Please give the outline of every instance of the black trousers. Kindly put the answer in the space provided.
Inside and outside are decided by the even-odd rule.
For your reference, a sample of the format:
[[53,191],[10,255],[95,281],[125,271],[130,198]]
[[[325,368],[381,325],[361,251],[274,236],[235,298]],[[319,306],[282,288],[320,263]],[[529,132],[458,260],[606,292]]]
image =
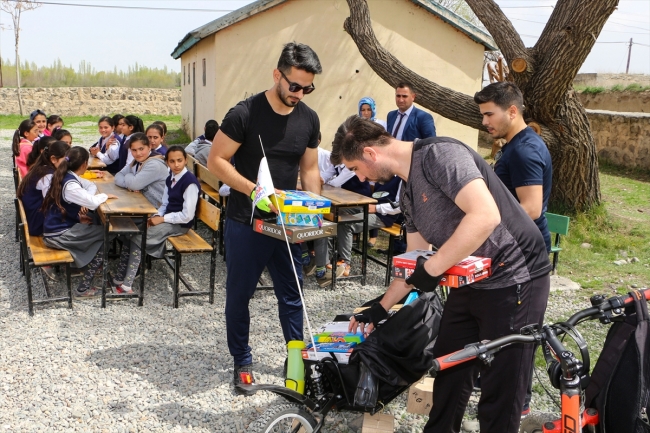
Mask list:
[[[481,374],[481,395],[478,407],[478,416],[481,433],[517,433],[520,423],[522,406],[532,372],[534,344],[512,344],[498,351],[490,367],[477,360],[464,363],[439,373],[434,381],[433,406],[423,433],[456,433],[460,431],[462,419],[477,375]],[[438,338],[434,350],[435,357],[439,357],[461,349],[468,344],[516,333],[524,326],[535,323],[542,324],[550,289],[550,276],[546,275],[529,282],[500,289],[488,290],[475,289],[468,286],[456,289],[452,289],[445,305]]]

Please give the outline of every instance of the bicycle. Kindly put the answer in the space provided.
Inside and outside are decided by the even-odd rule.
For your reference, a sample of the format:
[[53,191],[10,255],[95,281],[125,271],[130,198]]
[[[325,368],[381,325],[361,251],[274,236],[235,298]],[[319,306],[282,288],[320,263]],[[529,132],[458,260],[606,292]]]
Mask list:
[[[489,364],[500,349],[514,343],[538,344],[543,348],[548,365],[547,371],[554,387],[560,390],[561,400],[561,413],[559,418],[551,414],[531,414],[522,421],[519,433],[565,433],[587,431],[593,433],[598,432],[599,416],[597,409],[584,407],[583,391],[589,380],[589,356],[586,344],[574,326],[584,321],[597,319],[604,324],[609,324],[618,317],[624,315],[624,308],[632,303],[634,298],[630,295],[608,298],[602,295],[596,295],[591,298],[592,307],[577,312],[566,321],[540,327],[534,324],[521,329],[521,333],[509,335],[489,341],[473,343],[458,351],[435,359],[431,370],[436,373],[459,364],[477,359]],[[248,432],[291,432],[318,433],[323,426],[327,413],[333,409],[374,414],[407,389],[409,386],[384,388],[384,395],[373,408],[355,406],[352,397],[357,385],[355,377],[350,377],[345,364],[339,364],[333,353],[331,358],[325,358],[319,361],[305,361],[305,393],[301,394],[286,387],[274,385],[238,385],[241,389],[251,392],[265,390],[273,392],[287,399],[287,403],[272,406],[250,425]],[[577,342],[581,353],[581,360],[568,350],[559,338],[566,334]],[[650,288],[634,292],[650,301]]]

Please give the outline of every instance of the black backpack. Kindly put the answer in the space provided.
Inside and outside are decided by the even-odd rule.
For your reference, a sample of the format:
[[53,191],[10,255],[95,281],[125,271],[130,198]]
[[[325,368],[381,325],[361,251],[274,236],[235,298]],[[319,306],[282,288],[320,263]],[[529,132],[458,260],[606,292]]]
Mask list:
[[650,413],[649,395],[650,389],[650,348],[649,317],[645,297],[637,292],[632,292],[634,304],[626,307],[623,319],[614,323],[608,332],[603,349],[591,375],[591,380],[585,391],[585,399],[586,407],[596,408],[600,415],[600,433],[650,433],[650,424],[648,420]]

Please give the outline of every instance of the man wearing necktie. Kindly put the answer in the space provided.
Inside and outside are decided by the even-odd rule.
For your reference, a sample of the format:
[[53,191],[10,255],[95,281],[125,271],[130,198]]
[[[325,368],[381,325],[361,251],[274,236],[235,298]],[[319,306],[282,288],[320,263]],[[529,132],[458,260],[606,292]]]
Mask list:
[[398,109],[388,113],[387,120],[388,127],[387,130],[392,136],[398,140],[410,142],[416,139],[422,139],[436,136],[436,131],[433,118],[430,114],[417,108],[413,104],[416,96],[410,83],[402,82],[396,88],[395,92],[396,104]]

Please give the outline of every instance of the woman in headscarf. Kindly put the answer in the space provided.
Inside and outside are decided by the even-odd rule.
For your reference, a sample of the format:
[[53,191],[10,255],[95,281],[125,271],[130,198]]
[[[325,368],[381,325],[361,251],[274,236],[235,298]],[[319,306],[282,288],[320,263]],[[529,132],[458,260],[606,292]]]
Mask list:
[[359,101],[358,106],[358,114],[359,116],[373,121],[381,125],[386,129],[387,125],[385,121],[376,118],[376,105],[374,99],[370,97],[364,97]]

